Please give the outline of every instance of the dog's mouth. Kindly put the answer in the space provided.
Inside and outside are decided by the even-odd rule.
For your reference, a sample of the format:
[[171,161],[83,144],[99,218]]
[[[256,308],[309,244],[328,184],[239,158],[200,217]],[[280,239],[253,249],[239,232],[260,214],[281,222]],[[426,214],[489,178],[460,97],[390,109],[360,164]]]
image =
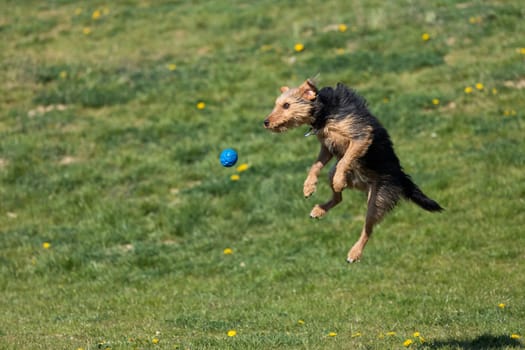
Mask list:
[[264,128],[272,132],[277,133],[282,133],[287,131],[290,129],[298,127],[302,125],[304,123],[301,123],[296,120],[287,120],[279,123],[271,122],[268,118],[263,121]]
[[265,126],[266,129],[274,133],[282,133],[287,131],[289,129],[284,125],[279,125],[277,126],[267,127]]
[[269,121],[269,119],[265,119],[263,123],[265,129],[266,129],[272,132],[279,133],[284,132],[288,130],[288,127],[286,122],[278,124],[274,124]]

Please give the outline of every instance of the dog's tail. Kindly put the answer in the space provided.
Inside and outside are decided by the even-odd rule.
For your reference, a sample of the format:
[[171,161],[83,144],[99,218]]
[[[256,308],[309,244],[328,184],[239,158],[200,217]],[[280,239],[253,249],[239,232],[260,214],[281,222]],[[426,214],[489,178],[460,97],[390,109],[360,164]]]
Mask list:
[[402,183],[403,193],[405,197],[424,209],[431,212],[439,212],[445,210],[438,203],[425,195],[421,190],[411,179],[409,175],[403,173],[402,179]]

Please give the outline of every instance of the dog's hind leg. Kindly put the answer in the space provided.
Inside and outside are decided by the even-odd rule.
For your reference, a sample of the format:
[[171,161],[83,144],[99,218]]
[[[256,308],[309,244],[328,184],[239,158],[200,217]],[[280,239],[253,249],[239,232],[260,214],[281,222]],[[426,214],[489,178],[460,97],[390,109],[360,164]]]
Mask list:
[[319,218],[323,216],[332,208],[338,204],[342,201],[342,193],[334,191],[333,182],[333,178],[336,170],[336,166],[333,166],[329,173],[329,181],[332,191],[332,198],[324,204],[314,206],[310,214],[310,218]]
[[367,212],[364,225],[360,236],[357,242],[353,246],[348,253],[347,258],[347,262],[350,263],[358,261],[361,257],[364,249],[373,231],[373,226],[378,222],[379,222],[384,214],[384,212],[377,207],[378,194],[377,193],[377,184],[372,184],[369,188],[367,206]]
[[347,257],[347,262],[350,263],[357,261],[361,258],[364,249],[373,231],[373,228],[375,224],[379,223],[386,214],[395,207],[401,196],[401,189],[388,182],[375,182],[369,185],[367,207],[367,212],[364,225],[360,236],[358,240],[349,251]]

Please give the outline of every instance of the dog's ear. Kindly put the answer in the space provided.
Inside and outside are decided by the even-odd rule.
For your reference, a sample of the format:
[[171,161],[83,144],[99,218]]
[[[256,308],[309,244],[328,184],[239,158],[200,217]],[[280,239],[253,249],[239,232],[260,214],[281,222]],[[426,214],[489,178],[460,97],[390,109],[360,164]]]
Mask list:
[[283,93],[289,90],[289,87],[285,86],[282,86],[280,89],[281,93]]
[[301,92],[302,99],[303,98],[307,100],[312,101],[317,97],[317,93],[318,91],[316,86],[315,85],[312,81],[308,79],[299,87],[299,91]]

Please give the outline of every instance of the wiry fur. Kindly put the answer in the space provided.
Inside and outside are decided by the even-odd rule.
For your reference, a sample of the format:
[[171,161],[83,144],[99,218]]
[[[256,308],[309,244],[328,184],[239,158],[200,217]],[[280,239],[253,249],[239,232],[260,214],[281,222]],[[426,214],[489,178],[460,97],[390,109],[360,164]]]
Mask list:
[[444,210],[438,203],[426,196],[403,170],[387,131],[369,111],[365,100],[354,91],[339,83],[336,88],[328,87],[319,89],[309,79],[297,88],[281,87],[282,94],[276,100],[274,109],[264,121],[264,126],[274,132],[283,132],[290,128],[306,124],[311,126],[321,144],[321,148],[317,160],[312,166],[305,181],[303,191],[306,198],[315,192],[318,176],[322,168],[334,157],[338,160],[328,174],[332,191],[332,198],[324,204],[314,206],[309,216],[319,218],[342,200],[342,189],[353,188],[368,192],[368,208],[364,226],[359,239],[349,251],[346,261],[351,262],[358,261],[375,225],[403,198],[413,201],[422,208],[429,211],[439,211]]

